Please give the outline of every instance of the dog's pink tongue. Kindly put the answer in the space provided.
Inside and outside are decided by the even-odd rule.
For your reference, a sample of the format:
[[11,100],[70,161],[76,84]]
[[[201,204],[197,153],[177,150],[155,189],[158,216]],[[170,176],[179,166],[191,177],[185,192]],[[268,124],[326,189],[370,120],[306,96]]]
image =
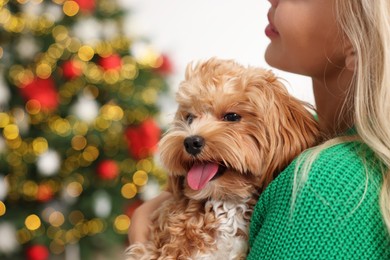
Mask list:
[[189,170],[187,177],[187,182],[191,189],[195,190],[199,190],[204,188],[209,181],[214,177],[218,170],[218,164],[214,163],[209,163],[205,164],[195,165]]

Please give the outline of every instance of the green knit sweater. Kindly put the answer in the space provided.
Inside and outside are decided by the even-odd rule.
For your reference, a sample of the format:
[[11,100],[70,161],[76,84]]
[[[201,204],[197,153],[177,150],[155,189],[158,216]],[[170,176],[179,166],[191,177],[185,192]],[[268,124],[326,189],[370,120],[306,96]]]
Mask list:
[[[250,231],[250,251],[247,259],[301,259],[367,259],[371,260],[380,259],[390,259],[390,237],[386,230],[381,214],[378,201],[382,180],[379,163],[375,163],[373,153],[365,145],[354,142],[350,142],[337,145],[322,151],[313,164],[306,183],[298,194],[294,212],[291,211],[291,200],[295,161],[280,174],[266,189],[262,194],[256,206],[251,220]],[[365,169],[365,165],[368,170],[368,180]]]

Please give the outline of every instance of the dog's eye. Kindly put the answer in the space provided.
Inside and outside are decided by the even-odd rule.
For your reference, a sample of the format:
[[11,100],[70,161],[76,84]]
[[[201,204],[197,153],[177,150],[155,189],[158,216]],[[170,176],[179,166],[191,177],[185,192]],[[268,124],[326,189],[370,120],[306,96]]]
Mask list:
[[185,118],[186,122],[189,124],[191,124],[193,121],[195,117],[193,114],[188,114]]
[[223,120],[225,121],[236,122],[241,120],[241,116],[235,113],[228,113],[224,115]]

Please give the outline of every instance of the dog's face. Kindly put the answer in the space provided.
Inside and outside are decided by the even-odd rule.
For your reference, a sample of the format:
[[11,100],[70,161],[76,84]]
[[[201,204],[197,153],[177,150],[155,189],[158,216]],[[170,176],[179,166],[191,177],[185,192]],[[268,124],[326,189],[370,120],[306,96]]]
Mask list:
[[262,189],[303,150],[315,144],[318,134],[318,130],[316,122],[300,101],[292,97],[271,72],[257,68],[246,68],[231,61],[212,59],[194,66],[188,65],[185,80],[181,83],[176,98],[179,106],[172,125],[160,142],[160,153],[162,162],[170,173],[171,189],[174,194],[184,194],[190,198],[199,200],[209,198],[224,200],[234,200],[248,197]]

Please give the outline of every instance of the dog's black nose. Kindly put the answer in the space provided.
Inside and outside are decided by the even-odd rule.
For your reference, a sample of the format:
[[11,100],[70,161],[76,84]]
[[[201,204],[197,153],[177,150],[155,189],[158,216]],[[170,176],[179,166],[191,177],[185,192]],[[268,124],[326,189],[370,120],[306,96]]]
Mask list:
[[204,146],[205,142],[203,137],[196,135],[195,136],[191,136],[184,139],[184,145],[187,152],[192,155],[196,155],[201,152],[201,151]]

